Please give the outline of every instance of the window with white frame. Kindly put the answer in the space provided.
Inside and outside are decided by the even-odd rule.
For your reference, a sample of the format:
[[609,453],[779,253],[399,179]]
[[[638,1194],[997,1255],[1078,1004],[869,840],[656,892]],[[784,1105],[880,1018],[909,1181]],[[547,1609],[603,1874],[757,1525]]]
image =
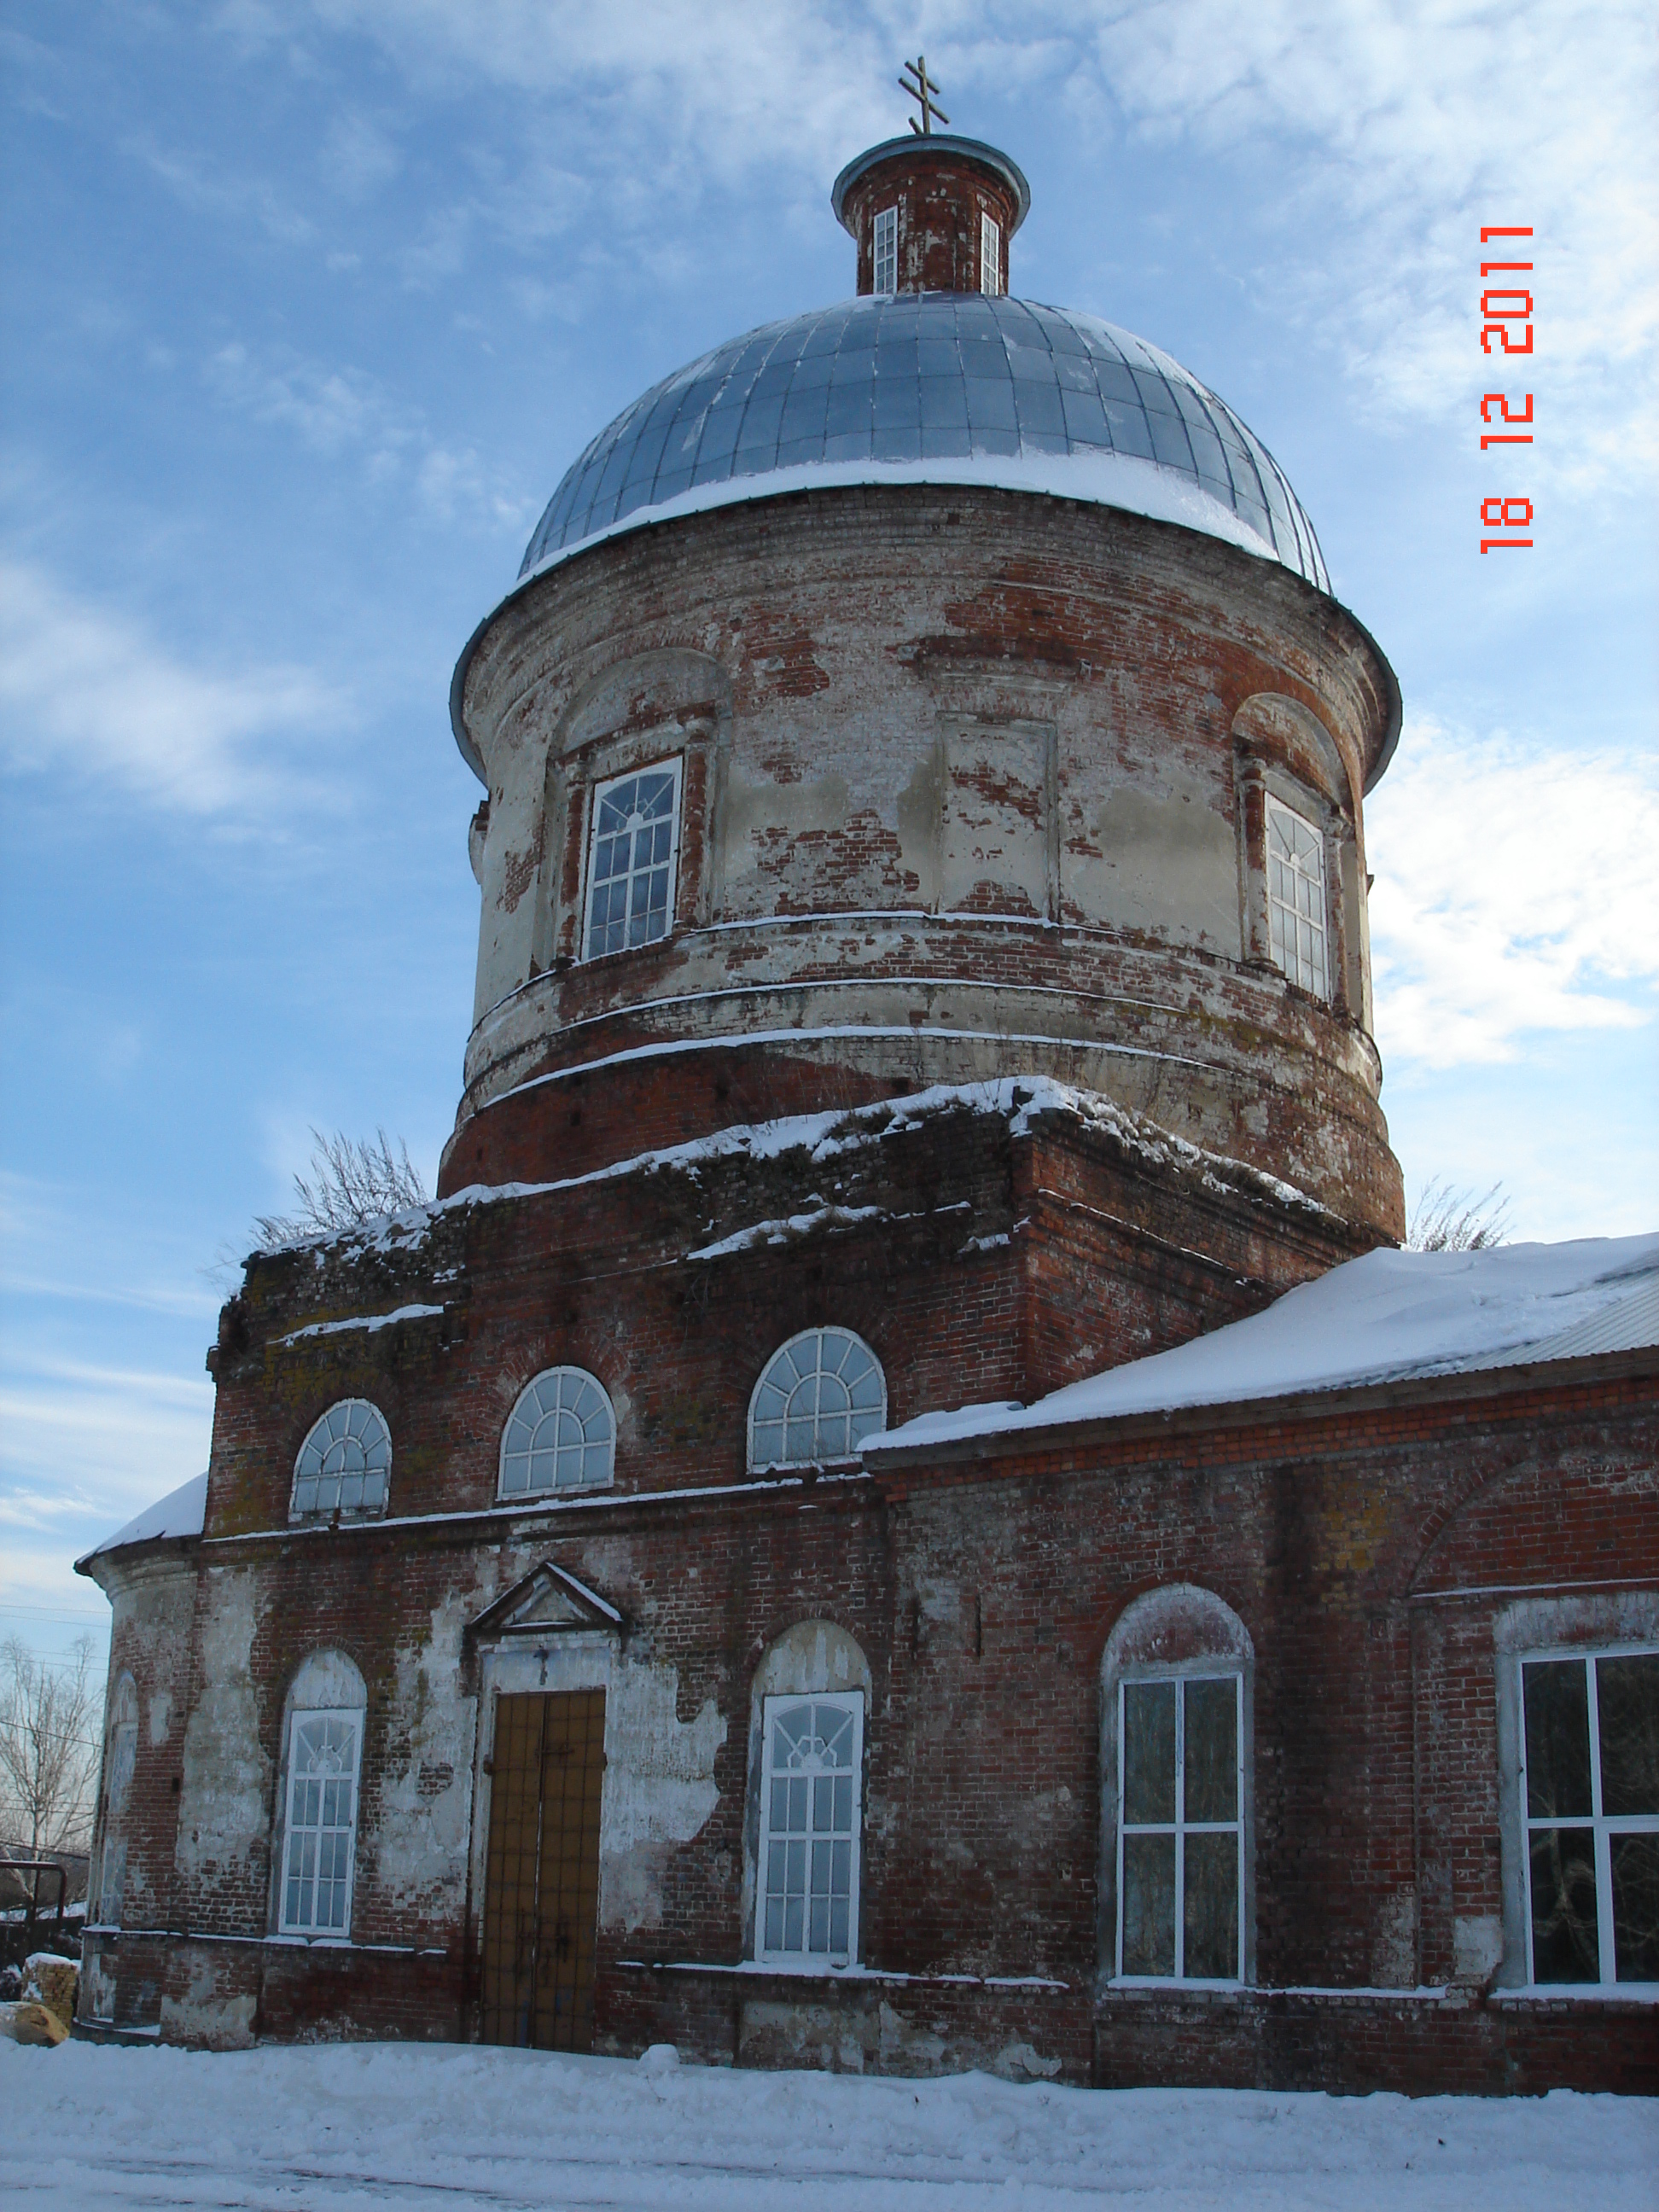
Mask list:
[[295,1711],[291,1717],[287,1806],[279,1925],[283,1933],[349,1936],[362,1714],[357,1711]]
[[863,1694],[853,1692],[766,1698],[756,1959],[846,1965],[857,1958]]
[[980,290],[983,295],[996,295],[1001,293],[1001,234],[1000,223],[988,213],[981,213]]
[[593,791],[590,834],[587,911],[584,957],[591,958],[654,942],[666,936],[672,924],[682,764],[678,758],[600,783]]
[[749,1463],[751,1469],[816,1465],[854,1457],[862,1441],[885,1426],[886,1397],[883,1370],[869,1346],[848,1330],[834,1327],[810,1329],[788,1340],[769,1361],[752,1394],[749,1418]]
[[1271,797],[1267,801],[1266,834],[1269,934],[1273,959],[1292,981],[1324,998],[1329,995],[1328,947],[1328,921],[1323,842],[1316,826]]
[[541,1372],[521,1393],[505,1426],[501,1449],[500,1493],[503,1497],[603,1485],[611,1481],[614,1468],[615,1422],[610,1398],[594,1376],[575,1367],[559,1367]]
[[1522,1791],[1525,1814],[1530,1978],[1534,1984],[1659,1983],[1659,1649],[1628,1649],[1525,1657],[1521,1662],[1523,1730]]
[[875,216],[873,233],[873,292],[879,295],[894,295],[896,291],[896,249],[897,210],[896,206],[880,211]]
[[314,1423],[303,1443],[295,1462],[289,1514],[290,1522],[328,1516],[336,1513],[369,1516],[383,1513],[387,1501],[392,1450],[389,1429],[382,1414],[370,1401],[354,1398],[337,1402]]
[[1115,1971],[1121,1977],[1234,1982],[1243,1978],[1243,1681],[1237,1674],[1124,1680],[1120,1684],[1119,1735],[1122,1778],[1117,1849],[1118,1942]]

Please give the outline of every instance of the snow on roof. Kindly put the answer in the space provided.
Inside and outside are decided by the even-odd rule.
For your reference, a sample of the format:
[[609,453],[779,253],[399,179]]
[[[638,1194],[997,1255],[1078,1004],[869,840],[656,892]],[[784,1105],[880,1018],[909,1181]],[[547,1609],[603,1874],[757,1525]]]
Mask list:
[[1329,578],[1311,523],[1279,464],[1222,399],[1160,349],[1094,316],[1008,296],[977,294],[868,295],[775,321],[734,337],[658,383],[602,431],[565,473],[525,553],[521,580],[615,528],[811,483],[896,481],[994,484],[1122,507],[1226,538],[1329,591]]
[[1024,1408],[1004,1403],[926,1414],[865,1443],[866,1453],[1176,1408],[1225,1404],[1659,1346],[1659,1235],[1441,1253],[1378,1249],[1286,1293],[1263,1312],[1183,1345],[1066,1387]]
[[203,1533],[208,1477],[205,1472],[188,1480],[150,1506],[76,1561],[76,1569],[83,1569],[88,1560],[127,1547],[156,1540],[198,1537]]
[[[269,1258],[290,1250],[311,1249],[319,1267],[331,1249],[397,1254],[416,1247],[439,1218],[450,1212],[516,1201],[641,1174],[677,1170],[696,1173],[705,1163],[727,1158],[773,1158],[803,1149],[819,1164],[866,1144],[886,1142],[936,1114],[960,1109],[1006,1117],[1014,1137],[1028,1133],[1034,1118],[1046,1112],[1072,1113],[1110,1133],[1117,1140],[1161,1166],[1173,1164],[1200,1175],[1213,1191],[1234,1189],[1270,1197],[1313,1215],[1329,1215],[1322,1200],[1249,1163],[1197,1146],[1104,1096],[1044,1075],[1030,1074],[931,1086],[911,1095],[849,1109],[835,1108],[726,1127],[702,1137],[637,1154],[577,1175],[545,1182],[465,1186],[449,1195],[334,1231],[263,1248],[252,1259]],[[736,1047],[772,1040],[792,1042],[823,1036],[914,1036],[909,1029],[845,1028],[738,1033],[722,1042]],[[634,1048],[584,1064],[584,1072],[647,1056],[703,1048],[696,1040]],[[530,1078],[503,1096],[510,1097],[561,1079],[557,1073]],[[377,1325],[409,1316],[415,1308],[374,1318]]]

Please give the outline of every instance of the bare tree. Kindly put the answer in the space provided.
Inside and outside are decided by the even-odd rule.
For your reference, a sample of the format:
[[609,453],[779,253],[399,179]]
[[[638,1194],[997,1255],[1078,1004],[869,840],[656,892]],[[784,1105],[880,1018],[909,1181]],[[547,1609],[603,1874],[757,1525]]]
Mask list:
[[76,1638],[66,1662],[42,1662],[15,1636],[0,1646],[0,1813],[15,1844],[27,1840],[32,1852],[88,1850],[100,1760],[101,1683],[93,1669],[97,1648],[89,1635]]
[[1439,1177],[1431,1177],[1420,1193],[1408,1221],[1407,1249],[1428,1252],[1480,1250],[1507,1242],[1510,1202],[1499,1182],[1479,1197],[1444,1183]]
[[258,1216],[254,1224],[262,1252],[331,1235],[385,1215],[424,1203],[427,1195],[422,1178],[410,1158],[404,1139],[394,1152],[383,1127],[373,1140],[351,1139],[337,1132],[328,1137],[313,1127],[313,1151],[309,1176],[295,1174],[294,1181],[298,1208],[291,1216]]

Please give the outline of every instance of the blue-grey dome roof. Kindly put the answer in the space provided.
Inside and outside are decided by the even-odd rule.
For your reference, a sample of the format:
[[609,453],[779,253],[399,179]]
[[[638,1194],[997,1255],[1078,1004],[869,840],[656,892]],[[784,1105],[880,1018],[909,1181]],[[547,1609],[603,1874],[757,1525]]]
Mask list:
[[927,294],[860,299],[770,324],[723,344],[652,388],[596,437],[566,473],[529,544],[521,577],[614,532],[705,507],[825,483],[926,482],[982,483],[1087,500],[1186,525],[1271,558],[1328,592],[1329,576],[1310,521],[1273,458],[1225,404],[1158,348],[1095,317],[1006,297]]

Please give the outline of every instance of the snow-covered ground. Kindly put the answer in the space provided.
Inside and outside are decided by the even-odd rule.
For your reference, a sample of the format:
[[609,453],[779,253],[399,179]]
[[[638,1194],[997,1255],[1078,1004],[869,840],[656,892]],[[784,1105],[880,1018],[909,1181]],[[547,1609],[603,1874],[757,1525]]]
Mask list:
[[461,2047],[329,2046],[216,2056],[70,2043],[53,2051],[0,2044],[0,2125],[6,2199],[15,2206],[245,2208],[605,2207],[638,2212],[1034,2212],[1121,2203],[1165,2212],[1467,2212],[1475,2205],[1529,2212],[1652,2212],[1659,2201],[1659,2105],[1558,2093],[1542,2100],[1359,2099],[1257,2093],[1091,2092],[969,2076],[931,2082],[694,2069],[653,2052],[637,2063]]

